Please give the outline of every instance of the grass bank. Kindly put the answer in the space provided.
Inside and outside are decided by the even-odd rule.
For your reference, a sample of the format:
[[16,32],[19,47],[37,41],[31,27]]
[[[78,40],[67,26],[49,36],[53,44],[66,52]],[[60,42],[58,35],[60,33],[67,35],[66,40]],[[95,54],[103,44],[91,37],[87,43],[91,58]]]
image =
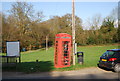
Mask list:
[[[49,48],[49,50],[48,51],[39,49],[39,50],[32,51],[22,52],[21,55],[21,60],[22,62],[17,64],[17,65],[15,68],[14,66],[12,72],[13,70],[15,71],[19,71],[29,73],[34,72],[38,72],[53,71],[62,71],[77,70],[82,68],[91,67],[97,67],[97,64],[100,56],[108,49],[117,49],[118,47],[118,45],[109,45],[107,46],[81,46],[77,48],[77,51],[81,51],[84,52],[84,64],[82,65],[78,64],[77,61],[77,56],[76,59],[76,64],[75,66],[71,65],[70,67],[60,68],[54,68],[54,48]],[[3,68],[4,71],[8,70],[12,70],[9,68]],[[35,61],[38,60],[38,62]]]

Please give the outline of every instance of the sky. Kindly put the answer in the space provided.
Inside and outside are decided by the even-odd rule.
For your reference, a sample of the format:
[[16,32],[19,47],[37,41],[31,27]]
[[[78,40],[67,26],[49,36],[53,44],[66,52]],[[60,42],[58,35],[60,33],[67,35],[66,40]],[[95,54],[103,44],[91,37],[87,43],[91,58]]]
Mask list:
[[[75,15],[81,18],[83,22],[83,24],[84,24],[88,23],[86,21],[87,19],[92,17],[96,15],[97,14],[101,15],[104,18],[109,15],[110,15],[110,14],[114,8],[118,6],[118,2],[75,2]],[[45,16],[44,20],[50,19],[53,16],[62,16],[68,13],[70,13],[71,15],[72,11],[72,2],[41,2],[37,1],[39,2],[28,2],[28,3],[33,5],[33,10],[34,8],[35,12],[42,11]],[[14,3],[12,2],[2,2],[2,12],[6,13],[4,14],[9,14],[8,10],[10,10],[12,6],[10,5]],[[85,29],[87,29],[86,27]]]

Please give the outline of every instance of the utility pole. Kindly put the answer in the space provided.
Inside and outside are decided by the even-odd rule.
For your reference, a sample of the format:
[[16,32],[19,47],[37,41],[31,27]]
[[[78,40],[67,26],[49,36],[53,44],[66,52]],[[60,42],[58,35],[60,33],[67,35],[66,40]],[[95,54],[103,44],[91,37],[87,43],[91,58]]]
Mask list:
[[73,62],[73,65],[75,65],[75,15],[74,4],[74,0],[72,0],[72,40],[73,52],[72,50],[73,56],[73,60],[72,58]]

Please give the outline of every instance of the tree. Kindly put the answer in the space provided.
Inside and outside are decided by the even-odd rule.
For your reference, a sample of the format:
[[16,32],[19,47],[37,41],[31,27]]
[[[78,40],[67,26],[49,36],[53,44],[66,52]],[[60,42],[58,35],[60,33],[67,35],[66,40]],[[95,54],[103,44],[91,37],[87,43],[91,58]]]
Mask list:
[[102,31],[100,32],[106,33],[114,30],[114,19],[112,22],[109,17],[105,19],[104,20],[100,29]]
[[92,18],[88,18],[87,22],[88,24],[89,29],[90,27],[90,30],[98,30],[99,29],[102,22],[101,23],[102,19],[102,18],[100,14],[98,14],[94,15]]
[[105,18],[101,26],[100,31],[101,33],[102,31],[104,41],[107,43],[112,43],[116,41],[117,41],[116,35],[117,37],[117,31],[115,27],[114,26],[114,20],[112,20],[108,17],[106,18]]
[[118,2],[118,30],[117,32],[118,36],[118,40],[120,44],[120,2]]
[[16,22],[13,16],[11,16],[11,15],[7,17],[4,13],[2,16],[2,40],[3,48],[3,52],[5,52],[6,42],[7,41],[17,41],[19,37],[18,34],[18,28],[15,27],[15,22]]
[[[109,16],[110,20],[115,20],[113,21],[118,22],[117,19],[118,21],[118,14],[119,16],[118,11],[118,7],[115,7],[112,11]],[[114,22],[114,24],[115,24],[115,23]]]
[[37,28],[38,26],[37,24],[41,23],[39,22],[42,21],[43,17],[44,17],[42,12],[38,11],[40,12],[37,12],[36,16],[34,16],[34,12],[33,7],[32,5],[25,2],[16,2],[12,4],[12,9],[10,10],[11,14],[11,16],[13,16],[15,20],[14,24],[15,23],[14,27],[15,27],[19,30],[17,31],[19,34],[19,39],[21,42],[21,46],[26,48],[31,49],[33,44],[34,44],[35,38],[37,37],[32,37],[31,35],[31,31],[32,31],[36,32],[33,30],[37,30],[33,28]]
[[21,36],[27,33],[29,29],[29,26],[31,22],[31,18],[33,14],[33,9],[32,5],[29,4],[25,2],[17,2],[13,4],[12,5],[12,9],[10,10],[12,15],[14,16],[17,22],[16,21],[16,25],[19,29],[20,27],[20,29],[21,33],[20,31]]

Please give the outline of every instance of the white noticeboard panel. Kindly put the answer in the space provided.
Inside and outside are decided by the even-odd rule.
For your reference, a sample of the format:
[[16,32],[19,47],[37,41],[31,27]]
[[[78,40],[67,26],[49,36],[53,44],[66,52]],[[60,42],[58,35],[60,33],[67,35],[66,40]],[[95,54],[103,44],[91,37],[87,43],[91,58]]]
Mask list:
[[16,42],[7,42],[7,56],[20,56],[20,46],[19,41],[14,41]]

